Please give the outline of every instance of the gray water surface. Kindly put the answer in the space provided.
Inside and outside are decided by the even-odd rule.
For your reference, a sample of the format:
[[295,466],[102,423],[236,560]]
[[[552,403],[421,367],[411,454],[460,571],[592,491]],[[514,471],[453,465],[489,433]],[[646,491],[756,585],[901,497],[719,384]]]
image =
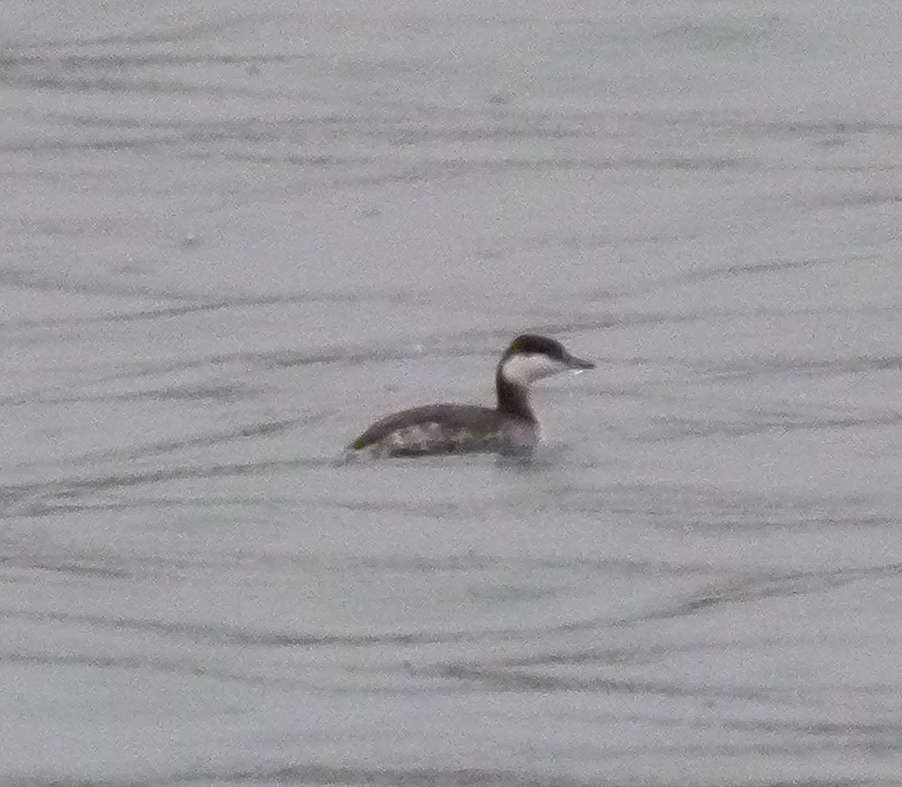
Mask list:
[[[6,2],[0,32],[0,289],[2,484],[0,488],[0,783],[15,785],[674,785],[902,785],[902,490],[902,268],[898,251],[902,213],[902,5],[827,2],[603,3],[543,7],[507,0],[484,7],[423,0],[325,4]],[[491,402],[494,364],[510,338],[524,329],[552,334],[599,369],[543,382],[534,395],[548,441],[531,466],[474,457],[337,465],[342,448],[380,414],[434,400]]]

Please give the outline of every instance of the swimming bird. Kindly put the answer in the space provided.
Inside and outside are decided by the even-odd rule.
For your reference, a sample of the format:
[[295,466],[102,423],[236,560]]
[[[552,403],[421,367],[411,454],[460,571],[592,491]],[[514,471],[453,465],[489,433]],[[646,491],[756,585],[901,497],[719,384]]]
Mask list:
[[529,385],[536,380],[566,371],[578,371],[594,368],[595,363],[572,356],[557,340],[533,334],[522,334],[514,339],[503,354],[497,366],[495,377],[497,404],[495,408],[473,405],[441,403],[412,408],[386,416],[373,424],[347,447],[349,455],[362,454],[391,457],[406,457],[475,452],[490,452],[511,455],[530,454],[540,439],[540,426],[529,402]]

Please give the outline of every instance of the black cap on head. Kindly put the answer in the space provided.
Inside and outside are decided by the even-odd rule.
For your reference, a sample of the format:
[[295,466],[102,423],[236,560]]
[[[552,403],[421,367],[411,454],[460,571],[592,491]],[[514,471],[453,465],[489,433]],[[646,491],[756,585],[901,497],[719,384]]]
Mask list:
[[588,369],[596,367],[594,363],[577,358],[571,355],[560,342],[550,338],[534,334],[521,334],[514,339],[503,357],[509,357],[516,354],[542,354],[566,364],[575,369]]
[[552,339],[538,335],[532,334],[522,334],[513,340],[508,351],[509,354],[544,354],[556,359],[564,360],[567,356],[567,353],[562,344]]

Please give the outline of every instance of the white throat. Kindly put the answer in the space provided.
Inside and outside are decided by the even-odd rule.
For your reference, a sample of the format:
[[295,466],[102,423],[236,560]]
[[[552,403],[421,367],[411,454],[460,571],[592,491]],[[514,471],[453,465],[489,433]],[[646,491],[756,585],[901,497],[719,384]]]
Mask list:
[[510,382],[524,387],[536,380],[568,370],[569,366],[542,353],[527,354],[523,353],[516,353],[505,360],[501,367],[501,375]]

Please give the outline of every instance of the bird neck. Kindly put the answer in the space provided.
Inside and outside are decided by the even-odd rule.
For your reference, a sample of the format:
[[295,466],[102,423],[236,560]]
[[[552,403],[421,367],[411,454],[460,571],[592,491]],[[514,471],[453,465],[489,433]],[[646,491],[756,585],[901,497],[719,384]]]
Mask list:
[[503,375],[500,363],[496,375],[497,408],[500,412],[524,419],[531,422],[535,422],[535,417],[530,405],[528,388],[522,384],[514,383]]

